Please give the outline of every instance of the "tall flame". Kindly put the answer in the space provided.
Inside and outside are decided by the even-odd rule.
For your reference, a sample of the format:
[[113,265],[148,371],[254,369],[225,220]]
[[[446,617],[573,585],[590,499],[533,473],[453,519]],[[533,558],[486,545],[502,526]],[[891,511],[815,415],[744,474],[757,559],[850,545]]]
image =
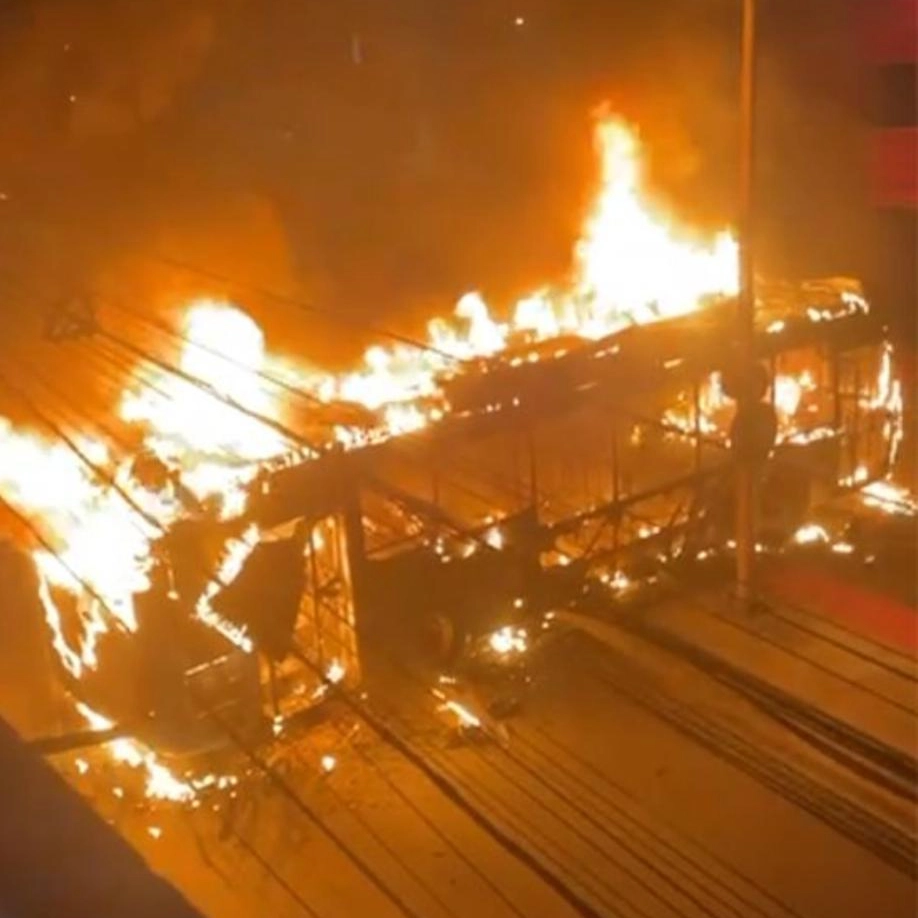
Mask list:
[[566,335],[598,340],[631,324],[643,324],[684,314],[699,308],[707,298],[735,294],[738,288],[738,249],[735,239],[725,231],[706,243],[692,238],[648,202],[643,187],[640,140],[635,130],[621,119],[604,113],[596,122],[595,141],[600,164],[600,186],[574,254],[574,273],[567,288],[538,290],[516,302],[509,322],[497,320],[480,293],[470,292],[458,301],[452,320],[433,319],[428,327],[428,352],[401,345],[391,348],[372,347],[366,354],[363,368],[356,373],[324,379],[320,391],[324,398],[358,401],[372,408],[438,394],[437,375],[456,370],[454,361],[493,356],[515,341],[538,342]]
[[642,323],[693,312],[708,295],[734,295],[738,289],[738,248],[730,233],[721,233],[709,244],[688,239],[648,205],[642,194],[641,149],[637,133],[620,119],[606,117],[597,125],[596,142],[602,165],[602,187],[582,240],[577,247],[578,289],[590,305],[575,327],[566,330],[593,337],[604,336],[631,322]]

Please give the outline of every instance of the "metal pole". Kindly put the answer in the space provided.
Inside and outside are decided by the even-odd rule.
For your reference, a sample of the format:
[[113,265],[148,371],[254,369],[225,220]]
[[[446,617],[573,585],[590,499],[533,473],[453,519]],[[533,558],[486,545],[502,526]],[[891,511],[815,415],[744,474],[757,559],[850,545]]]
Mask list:
[[[751,383],[755,352],[755,323],[753,185],[754,163],[755,49],[756,0],[743,0],[742,20],[740,96],[740,186],[739,203],[740,287],[737,322],[741,385],[738,406],[740,410],[754,399]],[[737,463],[736,538],[736,585],[737,597],[741,605],[748,608],[753,597],[755,565],[755,469],[749,460],[742,458]]]
[[539,494],[535,436],[531,423],[527,430],[527,444],[529,455],[529,469],[530,501],[536,520],[539,518]]
[[430,460],[432,464],[432,503],[436,506],[440,506],[441,489],[440,468],[440,452],[435,443],[430,450]]
[[613,551],[617,555],[620,541],[621,519],[621,510],[619,504],[621,496],[619,465],[619,415],[613,414],[611,448],[612,493],[613,511]]
[[311,599],[313,611],[314,644],[318,659],[319,666],[324,672],[325,668],[324,651],[324,635],[323,630],[324,624],[321,605],[322,600],[319,580],[320,576],[317,555],[318,547],[315,536],[316,527],[319,523],[315,523],[310,527],[308,539],[310,571],[310,581]]
[[843,410],[841,390],[841,364],[839,352],[835,346],[827,346],[828,353],[825,359],[829,362],[832,382],[833,412],[833,427],[837,434],[843,427]]
[[267,662],[269,671],[269,681],[270,697],[272,709],[272,715],[276,718],[280,716],[280,702],[279,691],[277,681],[276,665],[274,661],[269,659]]
[[693,383],[694,437],[694,449],[695,473],[700,472],[702,465],[702,438],[701,415],[700,385],[696,377]]

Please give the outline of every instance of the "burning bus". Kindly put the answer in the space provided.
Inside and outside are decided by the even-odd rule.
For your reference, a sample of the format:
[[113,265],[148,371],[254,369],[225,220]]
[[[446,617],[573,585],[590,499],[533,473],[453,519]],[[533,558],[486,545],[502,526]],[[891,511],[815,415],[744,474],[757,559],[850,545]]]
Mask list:
[[[181,798],[194,785],[171,774],[154,752],[205,752],[220,743],[227,726],[256,739],[313,706],[337,683],[356,684],[376,642],[394,634],[435,633],[441,656],[454,659],[470,649],[507,660],[523,652],[546,616],[596,584],[618,590],[631,581],[627,569],[729,551],[734,402],[730,392],[738,248],[728,232],[706,240],[678,228],[646,200],[641,181],[639,139],[634,129],[605,112],[595,126],[601,183],[575,254],[572,278],[563,289],[545,288],[518,302],[507,320],[496,320],[479,294],[463,296],[452,319],[431,322],[429,341],[372,347],[358,371],[335,376],[271,355],[255,322],[233,305],[205,298],[187,305],[179,329],[180,353],[173,364],[107,332],[137,363],[118,406],[119,425],[143,445],[126,451],[118,437],[81,436],[63,443],[5,424],[0,452],[0,495],[30,530],[25,534],[38,574],[36,589],[58,671],[90,726],[118,724],[143,741],[123,740],[113,754],[146,771],[151,789]],[[762,369],[760,452],[764,517],[763,550],[794,539],[812,505],[837,489],[884,481],[902,444],[904,405],[891,351],[856,281],[835,279],[817,283],[761,286],[756,347]]]

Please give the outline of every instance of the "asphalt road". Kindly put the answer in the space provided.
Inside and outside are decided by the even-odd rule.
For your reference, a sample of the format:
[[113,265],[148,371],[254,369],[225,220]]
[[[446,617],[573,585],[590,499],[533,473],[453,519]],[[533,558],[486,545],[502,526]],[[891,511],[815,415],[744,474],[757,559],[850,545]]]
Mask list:
[[[722,604],[685,599],[642,614],[638,631],[624,612],[611,606],[603,620],[561,621],[558,635],[533,659],[534,682],[522,712],[499,735],[459,737],[454,716],[439,710],[429,690],[433,673],[412,669],[388,655],[371,669],[365,702],[445,781],[461,803],[453,802],[407,759],[340,704],[330,704],[324,724],[298,736],[282,735],[270,758],[325,829],[261,779],[244,779],[232,801],[225,793],[195,805],[150,804],[123,767],[108,767],[104,750],[91,754],[88,773],[80,776],[71,761],[58,760],[63,771],[146,857],[209,916],[425,916],[563,918],[581,913],[614,916],[806,916],[810,918],[905,918],[914,914],[914,784],[895,776],[895,764],[915,760],[915,658],[796,612],[789,619],[738,620]],[[858,764],[877,746],[892,764],[882,775],[861,772],[798,728],[805,720],[782,721],[743,678],[733,683],[711,668],[711,655],[844,725],[860,742]],[[462,699],[480,713],[481,704],[464,692]],[[334,755],[334,768],[325,772],[321,760]],[[518,845],[528,866],[506,849]]]

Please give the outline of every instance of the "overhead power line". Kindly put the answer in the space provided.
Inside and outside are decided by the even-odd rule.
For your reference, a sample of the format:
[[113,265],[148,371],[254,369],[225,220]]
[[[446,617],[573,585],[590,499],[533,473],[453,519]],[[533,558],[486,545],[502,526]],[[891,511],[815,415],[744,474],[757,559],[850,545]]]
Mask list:
[[81,447],[66,432],[41,410],[31,397],[20,387],[11,382],[7,376],[0,371],[0,383],[22,401],[36,417],[58,436],[86,467],[88,471],[117,493],[133,511],[149,525],[160,533],[164,531],[161,523],[146,510],[115,480],[114,476],[105,473],[99,465],[93,462]]
[[312,918],[322,918],[319,914],[291,884],[274,868],[269,859],[265,858],[259,851],[238,832],[233,831],[233,836],[240,845],[271,877],[299,906],[303,912]]
[[[598,911],[582,896],[550,870],[478,808],[471,804],[460,791],[362,703],[354,699],[350,693],[338,686],[338,694],[346,705],[370,726],[386,743],[394,748],[417,768],[449,799],[486,832],[538,876],[576,911],[586,918],[603,918]],[[325,684],[329,684],[326,675],[301,651],[295,650],[295,655],[318,675]]]
[[[77,337],[83,337],[88,334],[96,335],[130,353],[134,356],[155,366],[162,371],[178,378],[217,401],[274,431],[290,442],[317,452],[323,447],[310,442],[307,438],[279,422],[236,401],[210,384],[160,358],[130,341],[94,324],[86,326],[84,316],[74,316],[74,325],[80,329]],[[53,315],[67,317],[67,310],[61,310],[59,304],[50,304]],[[10,272],[1,272],[8,276]]]
[[242,281],[222,273],[195,265],[186,261],[162,254],[142,256],[147,260],[163,263],[179,270],[249,292],[257,296],[296,308],[300,311],[320,316],[332,323],[357,328],[421,351],[430,353],[452,364],[463,363],[462,359],[433,345],[370,323],[362,318],[309,302],[250,283]]
[[251,367],[214,346],[192,338],[179,330],[158,319],[144,315],[119,303],[115,308],[151,329],[158,331],[200,351],[215,357],[291,395],[302,398],[315,406],[327,408],[328,404],[315,394],[284,380],[280,379],[261,369]]
[[141,359],[152,363],[165,372],[175,376],[220,402],[232,408],[247,417],[275,431],[289,441],[303,447],[317,451],[321,449],[301,435],[277,421],[239,403],[193,375],[159,358],[129,341],[99,328],[97,333],[104,338],[121,347]]
[[202,699],[198,697],[194,700],[251,763],[261,771],[280,793],[350,860],[371,883],[407,918],[423,918],[409,905],[404,901],[364,858],[352,849],[305,801],[278,771],[263,759],[238,733],[221,715]]

